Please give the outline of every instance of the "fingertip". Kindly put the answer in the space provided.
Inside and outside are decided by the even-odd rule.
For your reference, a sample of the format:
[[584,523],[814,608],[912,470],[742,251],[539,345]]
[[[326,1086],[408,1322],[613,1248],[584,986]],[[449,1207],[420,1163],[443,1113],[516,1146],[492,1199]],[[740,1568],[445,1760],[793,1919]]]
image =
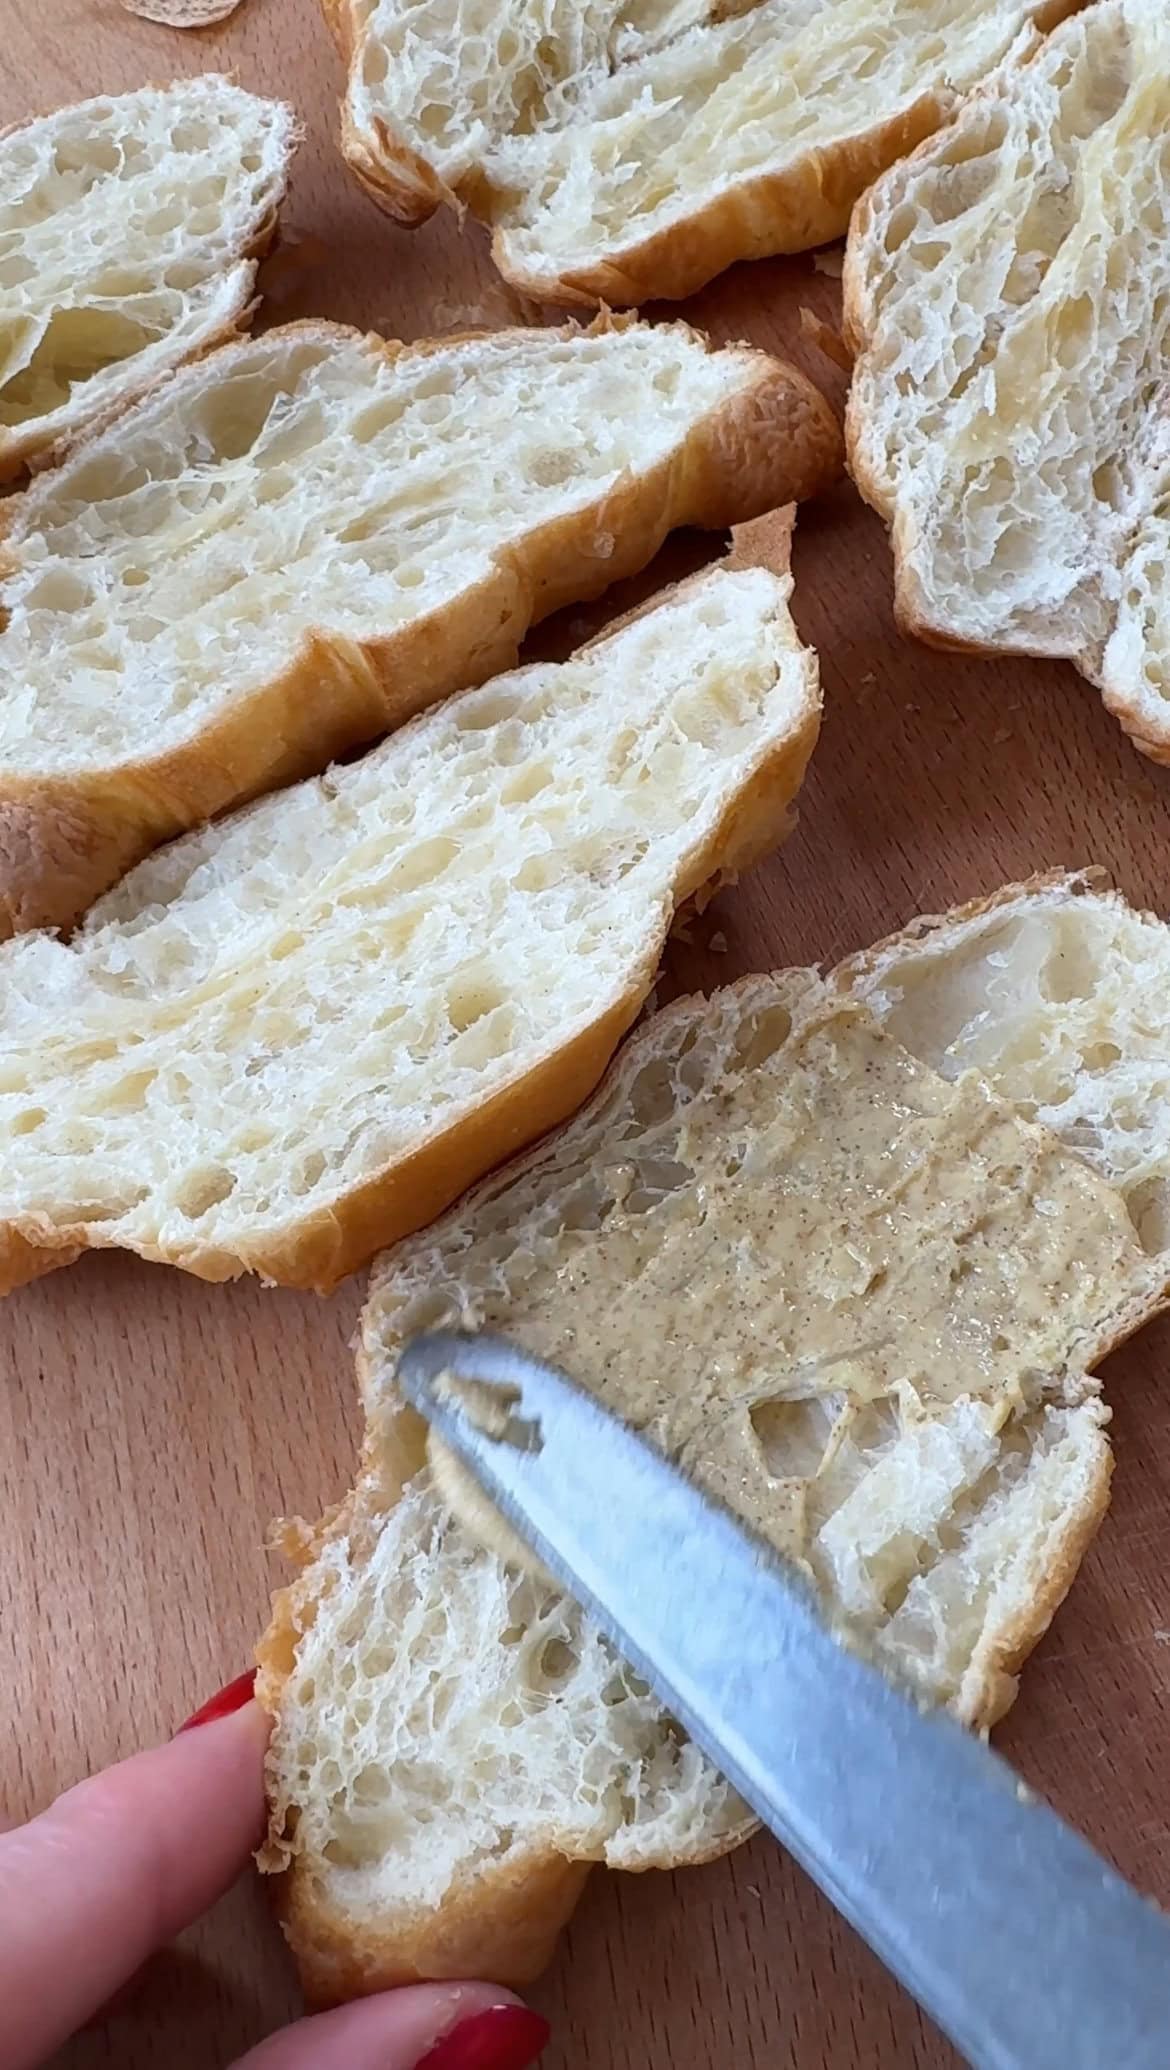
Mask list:
[[239,1711],[252,1702],[257,1671],[254,1666],[227,1684],[197,1709],[176,1728],[175,1737],[204,1725],[216,1722]]
[[548,2023],[508,1992],[484,1983],[417,1985],[366,1998],[302,2021],[270,2038],[236,2065],[234,2070],[529,2070],[549,2040]]
[[[5,2006],[0,2062],[40,2062],[138,1970],[148,1955],[208,1908],[238,1876],[263,1833],[265,1816],[263,1768],[270,1721],[259,1705],[247,1698],[237,1708],[75,1785],[29,1823],[0,1840],[0,2001]],[[21,1996],[14,2015],[11,2008],[18,1980]]]
[[550,2040],[551,2030],[546,2019],[520,2003],[495,2005],[461,2020],[431,2047],[416,2066],[414,2070],[529,2070]]

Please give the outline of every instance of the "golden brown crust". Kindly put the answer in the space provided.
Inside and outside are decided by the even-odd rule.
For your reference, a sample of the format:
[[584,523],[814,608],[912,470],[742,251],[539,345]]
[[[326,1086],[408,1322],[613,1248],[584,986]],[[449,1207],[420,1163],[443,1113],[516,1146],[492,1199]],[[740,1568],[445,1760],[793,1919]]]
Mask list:
[[[729,548],[715,565],[728,570],[764,569],[783,579],[790,574],[792,543],[796,520],[796,505],[787,505],[740,524],[732,525]],[[593,650],[618,633],[653,613],[663,602],[662,592],[653,592],[636,605],[608,620],[600,630],[574,650],[575,655]],[[671,587],[669,596],[680,599],[706,579],[709,569],[704,567]]]
[[[506,230],[493,229],[492,259],[504,279],[535,302],[569,308],[631,308],[652,301],[686,299],[736,262],[808,250],[844,235],[855,198],[885,168],[935,131],[950,109],[950,101],[928,93],[881,127],[807,156],[792,167],[737,183],[693,213],[592,267],[554,275],[512,259]],[[481,183],[470,182],[456,194],[418,156],[379,121],[372,138],[361,131],[344,103],[340,141],[343,157],[371,199],[399,224],[419,228],[443,203],[491,224],[491,196]]]
[[507,233],[495,230],[491,254],[505,280],[532,299],[558,305],[630,307],[654,300],[682,300],[694,294],[734,263],[807,251],[844,235],[856,197],[889,165],[934,132],[950,111],[951,100],[926,93],[910,107],[876,129],[811,152],[794,166],[739,182],[695,212],[592,268],[552,277],[511,261]]
[[0,1231],[0,1297],[10,1292],[73,1262],[79,1257],[84,1246],[58,1244],[55,1235],[47,1245],[38,1244],[34,1237],[24,1236],[10,1226]]
[[[370,135],[356,125],[348,90],[342,102],[341,149],[348,165],[372,199],[397,222],[417,228],[444,202],[493,226],[492,258],[505,280],[535,301],[567,307],[631,307],[655,300],[684,300],[736,262],[811,249],[844,235],[855,201],[881,172],[935,132],[956,105],[953,93],[929,91],[885,122],[808,153],[789,167],[732,182],[720,195],[638,243],[621,248],[591,267],[559,273],[534,269],[510,257],[508,233],[494,223],[494,198],[480,175],[473,174],[454,191],[406,143],[379,120]],[[320,0],[348,70],[359,62],[359,39],[352,0]],[[1082,5],[1085,0],[1052,0],[1035,14],[1036,39]]]
[[294,1953],[308,2006],[315,2009],[418,1981],[477,1978],[518,1990],[532,1983],[548,1966],[561,1933],[581,1896],[592,1866],[548,1850],[510,1863],[507,1869],[491,1868],[449,1894],[440,1908],[397,1921],[388,1931],[354,1930],[307,1874],[294,1869],[282,1876],[274,1896],[281,1927]]
[[[455,602],[390,636],[361,644],[314,631],[282,674],[233,703],[189,740],[163,753],[73,777],[0,775],[0,939],[36,926],[70,927],[96,897],[161,841],[258,794],[314,772],[348,749],[396,728],[424,707],[513,665],[530,624],[569,602],[587,601],[648,563],[670,530],[684,524],[716,529],[812,494],[839,472],[844,449],[839,422],[821,392],[796,369],[756,352],[756,381],[697,425],[687,447],[641,477],[630,477],[585,509],[533,529],[523,544],[499,556],[490,576]],[[276,342],[296,334],[352,339],[360,335],[340,325],[311,320],[267,334]],[[407,349],[395,341],[373,341],[392,359]],[[448,350],[462,340],[454,336],[415,349]],[[9,508],[4,517],[9,531],[18,513]]]

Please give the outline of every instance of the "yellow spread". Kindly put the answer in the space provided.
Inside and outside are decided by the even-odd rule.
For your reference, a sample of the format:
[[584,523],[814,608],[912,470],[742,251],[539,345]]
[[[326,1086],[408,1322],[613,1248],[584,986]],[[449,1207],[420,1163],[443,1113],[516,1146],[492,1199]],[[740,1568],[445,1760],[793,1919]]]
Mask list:
[[[612,1166],[598,1160],[592,1173],[595,1213],[524,1250],[523,1205],[505,1287],[476,1304],[475,1326],[500,1329],[568,1371],[791,1556],[803,1556],[812,1524],[809,1490],[821,1475],[880,1447],[892,1432],[909,1435],[889,1473],[924,1472],[937,1501],[979,1481],[1007,1417],[1044,1399],[1073,1402],[1093,1389],[1086,1376],[1151,1271],[1119,1194],[1046,1132],[1025,1122],[972,1075],[949,1084],[886,1037],[862,1008],[836,1003],[820,1008],[758,1060],[631,1137]],[[505,1556],[533,1564],[453,1461],[431,1444],[442,1489],[467,1524]]]

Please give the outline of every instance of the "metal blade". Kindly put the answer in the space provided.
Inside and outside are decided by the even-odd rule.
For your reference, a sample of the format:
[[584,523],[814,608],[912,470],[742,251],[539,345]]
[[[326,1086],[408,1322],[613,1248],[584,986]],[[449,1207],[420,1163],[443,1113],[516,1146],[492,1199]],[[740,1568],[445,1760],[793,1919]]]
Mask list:
[[[1170,1923],[1049,1810],[1032,1799],[1005,1763],[943,1716],[920,1714],[891,1684],[829,1636],[806,1594],[773,1554],[569,1379],[498,1338],[437,1334],[408,1345],[398,1369],[401,1387],[532,1548],[887,1965],[979,2070],[1167,2070],[1170,2065]],[[453,1388],[449,1375],[482,1385]]]

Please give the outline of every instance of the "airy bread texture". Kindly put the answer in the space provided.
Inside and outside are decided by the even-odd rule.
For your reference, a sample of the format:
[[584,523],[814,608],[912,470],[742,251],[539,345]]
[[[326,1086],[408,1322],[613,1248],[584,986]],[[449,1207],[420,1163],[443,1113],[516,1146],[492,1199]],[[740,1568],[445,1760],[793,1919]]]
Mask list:
[[1070,658],[1095,685],[1141,750],[1170,761],[1170,617],[1168,611],[1170,448],[1166,434],[1170,328],[1170,18],[1164,0],[1103,0],[1061,27],[1034,57],[1012,65],[964,104],[951,125],[878,183],[857,207],[844,272],[847,331],[858,356],[849,409],[850,462],[862,492],[892,525],[899,617],[906,628],[940,644]]
[[1059,1605],[1107,1502],[1110,1460],[1094,1364],[1166,1300],[1170,1224],[1149,1209],[1170,1183],[1170,930],[1077,878],[1034,884],[917,928],[822,980],[811,971],[750,978],[708,1000],[686,1000],[645,1022],[577,1118],[380,1263],[363,1320],[360,1359],[368,1422],[361,1478],[341,1510],[286,1542],[304,1571],[279,1598],[261,1650],[260,1697],[274,1713],[266,1868],[280,1872],[284,1923],[311,1995],[324,2001],[426,1974],[475,1972],[522,1983],[545,1962],[592,1860],[638,1869],[703,1861],[749,1831],[745,1810],[578,1610],[532,1568],[395,1392],[401,1344],[426,1327],[497,1328],[570,1368],[799,1561],[836,1628],[929,1702],[985,1727],[1011,1703],[1019,1666]]
[[245,92],[220,75],[213,74],[68,107],[0,136],[0,479],[11,476],[141,394],[163,373],[235,331],[250,314],[258,259],[273,234],[296,135],[291,109]]
[[725,527],[812,492],[839,468],[842,435],[827,402],[796,371],[749,347],[716,350],[685,325],[508,330],[406,347],[316,321],[226,347],[177,375],[5,508],[7,577],[0,589],[0,933],[70,922],[156,843],[254,794],[324,767],[331,758],[388,730],[438,699],[512,664],[530,623],[560,605],[593,596],[649,560],[673,525]]
[[728,0],[409,0],[322,0],[349,64],[342,139],[346,158],[375,200],[400,221],[420,223],[443,201],[469,209],[493,228],[493,254],[501,272],[523,292],[549,302],[621,305],[686,296],[736,260],[810,248],[844,233],[852,203],[876,174],[938,126],[959,93],[985,76],[1010,52],[1034,48],[1037,29],[1063,17],[1076,0]]
[[326,1289],[382,1245],[420,1226],[484,1171],[572,1110],[594,1084],[649,991],[673,912],[721,873],[740,870],[782,837],[820,722],[815,660],[798,642],[788,611],[787,520],[750,528],[742,553],[772,550],[782,567],[726,565],[688,583],[565,664],[539,664],[496,679],[419,718],[373,753],[177,842],[139,867],[93,913],[69,945],[46,932],[18,937],[0,951],[0,1291],[94,1246],[122,1246],[215,1280],[248,1270],[284,1283]]

